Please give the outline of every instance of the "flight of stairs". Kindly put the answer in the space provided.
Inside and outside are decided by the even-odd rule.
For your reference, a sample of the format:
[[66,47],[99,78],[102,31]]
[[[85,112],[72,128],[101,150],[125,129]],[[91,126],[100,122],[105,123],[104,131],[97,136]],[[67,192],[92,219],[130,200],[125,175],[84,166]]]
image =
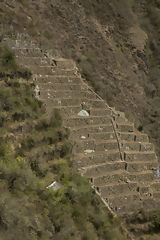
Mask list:
[[[139,132],[134,128],[134,124],[128,121],[122,112],[119,112],[109,107],[82,79],[74,62],[71,60],[53,57],[51,53],[40,49],[41,48],[26,35],[20,35],[13,40],[7,37],[2,41],[14,50],[17,62],[23,66],[31,70],[36,88],[40,90],[37,97],[45,103],[49,115],[55,108],[59,109],[63,117],[63,122],[64,126],[70,129],[70,137],[73,141],[73,159],[74,165],[79,172],[88,178],[95,190],[116,214],[121,215],[134,213],[140,209],[150,209],[158,207],[160,202],[160,179],[155,175],[158,168],[158,161],[153,146],[149,141],[147,135]],[[82,110],[86,110],[90,116],[79,116],[78,113]]]

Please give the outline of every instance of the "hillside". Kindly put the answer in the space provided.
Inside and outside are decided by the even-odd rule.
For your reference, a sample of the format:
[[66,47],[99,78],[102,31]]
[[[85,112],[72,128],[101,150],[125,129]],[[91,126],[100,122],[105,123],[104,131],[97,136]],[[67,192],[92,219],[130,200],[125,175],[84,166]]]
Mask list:
[[[62,118],[57,110],[53,111],[49,117],[47,116],[44,104],[35,98],[34,85],[31,79],[31,73],[26,70],[21,68],[16,64],[13,53],[5,46],[1,44],[0,51],[0,83],[1,87],[0,92],[0,108],[1,112],[0,117],[0,188],[1,192],[0,203],[0,239],[12,240],[13,239],[59,239],[98,239],[125,239],[125,232],[122,228],[117,218],[114,217],[102,203],[99,197],[95,195],[95,191],[90,187],[88,181],[80,176],[73,170],[72,163],[70,159],[71,147],[71,143],[68,139],[69,132],[66,128],[62,127]],[[61,185],[58,191],[46,188],[55,180]]]
[[158,33],[159,25],[159,0],[154,0],[150,1],[146,0],[140,2],[128,0],[101,1],[93,0],[85,1],[77,0],[61,1],[51,0],[47,1],[43,0],[38,1],[13,0],[15,1],[5,0],[1,5],[1,16],[2,28],[4,32],[10,32],[15,31],[28,33],[41,43],[44,47],[53,49],[54,55],[56,56],[75,59],[80,68],[82,75],[107,102],[111,106],[115,107],[119,110],[124,111],[128,117],[136,123],[137,128],[148,133],[152,141],[156,144],[158,154],[159,138],[159,85],[158,81],[159,65],[159,37]]
[[[7,200],[8,204],[6,208],[2,208],[1,215],[2,238],[7,233],[8,240],[18,232],[17,237],[21,239],[21,230],[26,231],[26,240],[31,236],[35,239],[94,239],[125,239],[125,234],[118,220],[109,213],[84,178],[76,174],[71,159],[71,149],[73,145],[77,152],[77,163],[85,169],[84,165],[90,164],[89,169],[83,175],[89,176],[90,182],[97,181],[97,191],[104,189],[105,197],[119,192],[121,183],[126,181],[125,186],[129,189],[129,193],[131,205],[124,204],[125,195],[121,198],[113,199],[114,211],[125,211],[126,206],[133,210],[135,202],[141,204],[136,208],[140,210],[142,205],[146,208],[154,205],[154,209],[158,206],[159,190],[159,183],[153,174],[157,169],[157,159],[152,146],[144,133],[148,133],[150,141],[155,143],[157,153],[159,157],[159,37],[158,33],[159,25],[159,12],[160,4],[158,0],[141,2],[137,1],[80,1],[27,1],[23,0],[11,1],[7,0],[0,4],[1,32],[1,41],[7,36],[14,40],[18,39],[16,33],[25,33],[27,43],[28,34],[37,42],[44,51],[45,59],[53,55],[55,60],[51,64],[51,70],[45,70],[40,66],[48,62],[42,60],[39,66],[33,58],[37,59],[38,49],[26,51],[25,58],[15,56],[21,66],[16,65],[13,54],[8,48],[2,45],[0,50],[1,54],[1,137],[2,141],[1,152],[2,191],[6,193],[1,205]],[[102,162],[105,157],[105,153],[101,158],[82,158],[82,152],[88,151],[87,145],[94,142],[83,142],[71,143],[68,137],[74,140],[80,132],[76,131],[75,126],[89,124],[87,131],[91,131],[92,125],[101,124],[108,128],[110,109],[114,133],[118,130],[117,140],[112,139],[112,143],[95,140],[96,149],[106,151],[107,161],[124,161],[123,172],[108,175],[104,168],[106,176],[97,176],[98,172],[93,171],[91,162],[86,162],[94,159],[95,163]],[[55,94],[52,101],[48,100],[53,93],[49,90],[50,74],[54,74],[54,68],[62,58],[74,59],[85,82],[94,90],[112,107],[124,112],[130,122],[120,113],[110,108],[104,111],[104,103],[95,93],[83,96],[82,99],[90,99],[87,103],[83,102],[89,110],[91,117],[88,121],[75,117],[79,108],[72,108],[79,104],[83,107],[79,99],[80,91],[75,98],[76,84],[77,79],[73,79],[75,85],[58,86],[59,77],[54,89],[59,89]],[[137,239],[151,239],[151,234],[156,233],[152,238],[157,240],[159,231],[159,211],[148,212],[143,209],[138,213],[125,217],[129,231],[134,233]],[[64,187],[56,192],[43,189],[54,180],[58,181]],[[46,84],[44,88],[40,89],[42,102],[35,98],[35,82],[31,82],[32,76],[40,85]],[[10,207],[22,200],[26,201],[23,211],[11,212]],[[57,110],[51,111],[54,107],[59,105],[59,99],[62,106],[70,107],[71,112],[67,113],[68,121],[65,115],[65,108],[61,108],[62,117]],[[28,206],[32,209],[36,217],[35,221],[36,227],[32,230],[34,220],[25,214]],[[16,229],[9,220],[13,218],[15,226],[19,215],[24,217],[24,224],[18,224]],[[68,62],[60,62],[63,73],[68,74]],[[108,185],[117,181],[118,185],[111,188],[104,186],[104,180]],[[70,92],[74,99],[67,99],[67,95],[70,88],[75,91]],[[133,126],[130,121],[134,122],[141,135]],[[136,162],[128,163],[133,160],[144,161],[140,163]],[[119,152],[112,160],[112,153]],[[22,67],[28,64],[30,71]],[[85,90],[85,83],[81,85],[81,90]],[[70,127],[71,133],[67,130],[64,126]],[[69,224],[74,227],[69,232]],[[29,204],[28,194],[33,206]],[[125,135],[127,139],[118,139]],[[132,174],[128,169],[132,165]],[[40,214],[40,208],[46,221]],[[14,232],[10,232],[10,227],[14,228]],[[111,151],[110,160],[107,156]],[[110,138],[113,134],[104,136]],[[66,95],[60,96],[61,91]],[[130,195],[133,189],[134,196]],[[45,113],[49,110],[51,115]],[[47,79],[43,80],[43,74]],[[87,136],[93,136],[93,132]],[[152,202],[156,197],[156,203]],[[135,184],[135,179],[139,185]]]

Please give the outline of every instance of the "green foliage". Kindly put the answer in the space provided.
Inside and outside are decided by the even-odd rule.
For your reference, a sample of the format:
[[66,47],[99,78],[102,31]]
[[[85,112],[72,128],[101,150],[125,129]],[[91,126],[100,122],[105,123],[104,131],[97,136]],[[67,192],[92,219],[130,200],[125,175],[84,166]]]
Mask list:
[[160,210],[156,211],[153,213],[151,226],[150,227],[151,232],[160,232]]
[[15,61],[15,60],[13,52],[11,52],[8,48],[4,46],[0,46],[0,62],[1,72],[3,75],[4,71],[6,74],[6,72],[9,73],[15,73],[17,71],[18,67]]
[[54,111],[52,112],[49,124],[51,127],[56,127],[54,128],[61,127],[62,123],[62,118],[58,109],[54,109],[56,110],[52,110]]
[[[56,240],[63,239],[97,239],[114,240],[125,239],[124,233],[122,233],[118,223],[103,205],[98,197],[90,186],[87,180],[76,173],[69,158],[72,146],[68,139],[69,131],[62,127],[62,119],[58,110],[54,110],[50,117],[46,117],[42,103],[33,98],[33,88],[31,84],[13,78],[12,80],[5,79],[0,90],[1,127],[0,136],[0,191],[4,193],[0,196],[0,239],[4,239],[9,240],[16,239],[20,240],[24,238],[28,240],[33,239],[41,239],[48,240],[52,238]],[[54,180],[60,183],[62,187],[57,191],[45,188]]]
[[10,76],[8,77],[12,78],[17,77],[21,77],[28,80],[31,76],[31,72],[18,66],[16,62],[14,53],[7,47],[1,44],[0,45],[0,79]]

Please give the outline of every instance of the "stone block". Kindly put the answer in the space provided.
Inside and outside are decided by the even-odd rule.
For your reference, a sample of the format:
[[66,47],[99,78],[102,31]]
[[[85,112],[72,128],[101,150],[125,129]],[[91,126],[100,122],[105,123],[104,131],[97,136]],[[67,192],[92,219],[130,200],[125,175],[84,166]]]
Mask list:
[[114,150],[118,150],[119,149],[118,146],[117,140],[110,140],[103,142],[99,143],[97,139],[97,142],[95,150],[98,151],[103,151]]
[[[77,98],[77,99],[70,98],[66,99],[61,98],[57,99],[48,98],[42,99],[41,97],[42,102],[43,100],[47,106],[51,106],[52,104],[53,108],[53,109],[57,107],[73,106],[77,106],[79,105],[80,107],[81,100]],[[64,119],[64,123],[68,120]]]
[[121,149],[123,149],[123,151],[140,151],[141,144],[137,142],[121,142]]
[[[105,124],[109,124],[111,123],[111,119],[110,118],[96,117],[73,117],[75,118],[65,119],[64,120],[64,126],[69,127],[74,127],[72,128],[76,127],[83,126],[81,127],[86,126],[96,125],[100,124],[98,125]],[[75,103],[76,105],[76,102]]]
[[94,108],[103,108],[103,110],[106,106],[104,102],[104,101],[96,99],[84,99],[86,98],[82,99],[82,101],[83,109]]
[[122,133],[118,132],[119,139],[123,141],[133,141],[134,143],[135,139],[135,133]]
[[85,167],[89,166],[98,165],[103,163],[110,162],[120,161],[120,155],[119,151],[110,151],[106,152],[102,153],[103,152],[94,153],[88,154],[90,153],[83,154],[83,156],[78,156],[78,154],[75,158],[76,164],[77,162],[78,167]]
[[156,160],[155,161],[157,160],[156,156],[154,152],[139,152],[129,151],[125,151],[124,153],[124,157],[125,161],[152,161]]
[[153,189],[155,191],[160,192],[160,181],[158,179],[157,182],[156,182],[152,184],[151,185],[151,189]]
[[38,85],[42,92],[44,89],[48,90],[46,89],[51,89],[51,90],[53,89],[55,91],[81,91],[81,85],[77,84],[63,84],[48,82],[50,83],[45,84],[47,83],[39,83]]
[[134,124],[126,122],[127,123],[116,123],[117,131],[122,132],[133,132],[134,130]]
[[[106,125],[102,127],[91,126],[78,128],[76,128],[72,129],[70,136],[72,139],[75,138],[82,139],[80,138],[85,137],[85,139],[92,139],[103,140],[107,140],[111,139],[111,140],[115,139],[115,135],[113,131],[112,133],[112,125]],[[102,132],[103,130],[109,132]]]
[[101,177],[94,178],[93,183],[96,186],[102,186],[114,183],[116,183],[114,184],[119,183],[126,182],[126,172],[124,171],[122,171],[118,169],[117,172],[113,170],[112,174],[111,172],[106,173],[104,176],[99,176]]
[[140,146],[140,151],[143,152],[150,151],[154,151],[154,148],[153,144],[149,143],[141,143]]
[[109,174],[113,171],[124,171],[125,169],[125,163],[123,162],[110,162],[112,163],[107,163],[95,166],[89,167],[86,168],[85,173],[84,175],[89,178],[94,177],[92,178],[102,177],[106,175],[108,172]]
[[77,90],[73,91],[75,92],[71,91],[62,91],[58,90],[60,91],[55,91],[51,89],[46,89],[42,91],[41,92],[40,96],[42,99],[46,98],[55,99],[53,98],[58,98],[62,99],[67,98],[74,98],[75,100],[75,97],[81,99],[81,91]]
[[158,167],[158,162],[154,161],[148,162],[143,161],[141,162],[127,162],[126,165],[126,170],[129,172],[139,172],[148,170],[157,169]]
[[63,84],[67,84],[65,85],[71,84],[69,85],[78,84],[82,84],[81,80],[79,80],[81,79],[75,76],[60,76],[44,75],[36,75],[35,73],[35,76],[33,76],[38,83],[51,83],[56,84],[54,83]]
[[110,130],[110,132],[106,132],[94,134],[90,134],[90,138],[91,137],[98,140],[112,140],[116,139],[115,133],[113,132],[111,132],[112,128]]
[[124,213],[131,212],[129,213],[137,211],[143,207],[143,204],[140,198],[139,194],[133,193],[128,195],[124,194],[123,196],[117,196],[113,198],[109,198],[108,201],[109,205],[113,211],[114,211],[118,214],[123,215]]
[[100,109],[98,108],[93,108],[90,110],[90,114],[94,116],[105,116],[103,117],[107,116],[111,116],[111,111],[105,108]]
[[83,141],[78,141],[74,144],[73,149],[74,153],[84,153],[86,149],[87,150],[94,150],[95,152],[95,141],[93,140],[81,140]]
[[112,185],[108,185],[101,187],[99,187],[99,191],[102,197],[104,198],[108,198],[115,195],[117,196],[118,195],[124,195],[128,193],[135,192],[137,191],[137,183],[120,183],[118,184]]
[[152,182],[155,178],[155,176],[153,172],[152,171],[151,169],[150,172],[146,171],[145,173],[141,172],[140,174],[140,172],[132,174],[130,174],[129,173],[128,178],[130,181],[139,182],[145,183]]
[[135,141],[140,142],[149,142],[148,136],[146,134],[142,134],[138,133],[140,134],[136,134],[135,139]]
[[24,57],[22,56],[26,57],[24,56],[31,57],[43,57],[43,51],[39,48],[15,48],[13,47],[12,49],[15,53],[16,56],[20,56]]

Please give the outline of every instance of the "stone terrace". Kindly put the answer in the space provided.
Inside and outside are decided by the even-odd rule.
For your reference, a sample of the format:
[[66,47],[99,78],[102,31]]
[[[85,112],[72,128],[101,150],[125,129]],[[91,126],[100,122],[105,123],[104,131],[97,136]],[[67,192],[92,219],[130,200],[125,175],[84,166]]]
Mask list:
[[[14,40],[5,37],[4,42],[15,51],[16,58],[18,63],[30,69],[33,74],[33,79],[40,94],[36,96],[45,103],[49,115],[55,108],[59,109],[63,117],[63,122],[64,126],[70,129],[70,137],[73,142],[73,159],[76,169],[83,175],[88,178],[91,184],[106,203],[118,215],[130,214],[143,208],[151,209],[157,207],[160,202],[160,181],[156,175],[156,171],[158,168],[158,161],[153,146],[149,141],[147,135],[139,132],[135,129],[134,124],[128,121],[125,117],[123,113],[116,111],[108,106],[93,90],[88,87],[79,74],[75,63],[71,60],[54,57],[48,52],[43,50],[27,36],[21,35]],[[78,113],[83,110],[87,111],[88,116],[79,116]]]

